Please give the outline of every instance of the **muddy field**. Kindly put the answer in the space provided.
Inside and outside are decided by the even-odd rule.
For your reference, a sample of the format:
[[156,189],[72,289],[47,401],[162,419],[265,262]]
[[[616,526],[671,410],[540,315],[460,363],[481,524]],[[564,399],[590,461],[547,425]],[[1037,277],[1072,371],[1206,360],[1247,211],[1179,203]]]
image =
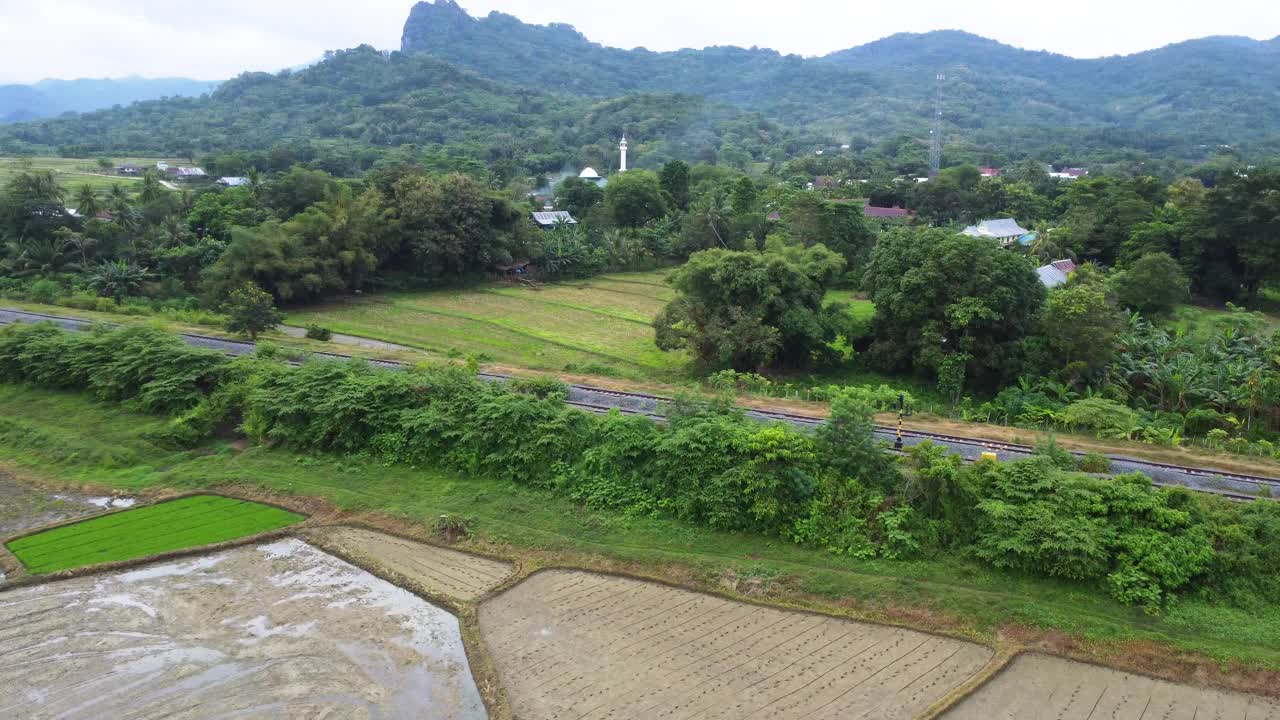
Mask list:
[[135,502],[129,498],[116,498],[71,492],[53,492],[32,487],[17,481],[0,470],[0,537],[16,534],[26,530],[62,520],[107,510],[131,507]]
[[358,561],[371,563],[383,567],[418,583],[431,592],[465,601],[474,600],[499,584],[513,572],[513,566],[509,564],[412,541],[386,534],[354,527],[341,527],[326,531],[325,539]]
[[186,560],[0,593],[0,717],[9,718],[304,718],[485,718],[485,710],[469,670],[456,618],[411,594],[295,539]]
[[1116,720],[1280,720],[1280,705],[1266,699],[1177,684],[1039,654],[1028,654],[1017,657],[1011,665],[943,716],[944,720],[1018,720],[1044,718],[1071,720],[1090,718]]
[[993,653],[980,646],[915,632],[739,603],[656,584],[582,572],[548,571],[534,576],[479,607],[480,629],[517,716],[528,720],[544,718],[808,718],[912,718],[986,665]]

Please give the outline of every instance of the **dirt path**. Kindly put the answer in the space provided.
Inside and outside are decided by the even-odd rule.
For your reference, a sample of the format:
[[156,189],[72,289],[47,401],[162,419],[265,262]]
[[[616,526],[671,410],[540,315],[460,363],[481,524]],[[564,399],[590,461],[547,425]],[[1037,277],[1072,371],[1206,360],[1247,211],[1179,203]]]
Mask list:
[[555,718],[722,718],[801,719],[873,717],[886,719],[914,717],[984,667],[993,655],[989,648],[916,632],[740,603],[658,584],[581,572],[549,571],[537,574],[479,608],[480,629],[517,716],[526,719]]
[[[368,338],[334,333],[329,340],[336,344],[379,350],[396,351],[421,352],[417,349],[402,345]],[[276,329],[287,336],[295,338],[306,338],[306,328],[284,325],[278,325]]]
[[486,717],[484,707],[469,670],[456,618],[411,594],[294,539],[125,572],[93,576],[0,594],[0,718],[260,718],[442,718],[470,720]]
[[944,715],[942,720],[1020,720],[1026,718],[1106,718],[1110,720],[1139,720],[1143,718],[1158,718],[1167,720],[1277,720],[1280,716],[1280,704],[1266,699],[1171,683],[1109,669],[1038,654],[1027,654],[1019,657],[1006,669]]
[[383,567],[420,584],[431,592],[464,601],[474,600],[510,576],[514,568],[509,564],[412,541],[383,533],[352,527],[341,527],[326,531],[323,538],[342,552],[359,562]]

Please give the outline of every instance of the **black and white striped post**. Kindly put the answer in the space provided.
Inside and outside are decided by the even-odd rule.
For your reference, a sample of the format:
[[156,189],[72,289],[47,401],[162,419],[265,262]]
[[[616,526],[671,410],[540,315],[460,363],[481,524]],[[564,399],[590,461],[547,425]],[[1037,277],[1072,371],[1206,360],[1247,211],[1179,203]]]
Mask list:
[[898,419],[896,437],[894,447],[895,450],[903,450],[903,423],[904,397],[901,393],[898,396]]

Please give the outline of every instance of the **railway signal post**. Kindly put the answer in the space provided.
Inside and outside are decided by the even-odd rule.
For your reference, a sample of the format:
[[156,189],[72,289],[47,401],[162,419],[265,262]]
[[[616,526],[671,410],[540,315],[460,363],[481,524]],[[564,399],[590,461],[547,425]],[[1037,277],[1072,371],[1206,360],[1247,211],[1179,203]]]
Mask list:
[[895,450],[903,450],[903,423],[904,397],[901,393],[898,396],[898,419],[896,437],[894,445]]

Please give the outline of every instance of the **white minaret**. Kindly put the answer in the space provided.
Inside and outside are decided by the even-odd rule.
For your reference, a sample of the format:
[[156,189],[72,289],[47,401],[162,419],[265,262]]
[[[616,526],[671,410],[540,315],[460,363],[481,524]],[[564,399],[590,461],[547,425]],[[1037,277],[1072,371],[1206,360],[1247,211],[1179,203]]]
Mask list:
[[620,172],[627,172],[627,156],[628,144],[624,134],[621,140],[619,147],[621,155],[620,168]]

